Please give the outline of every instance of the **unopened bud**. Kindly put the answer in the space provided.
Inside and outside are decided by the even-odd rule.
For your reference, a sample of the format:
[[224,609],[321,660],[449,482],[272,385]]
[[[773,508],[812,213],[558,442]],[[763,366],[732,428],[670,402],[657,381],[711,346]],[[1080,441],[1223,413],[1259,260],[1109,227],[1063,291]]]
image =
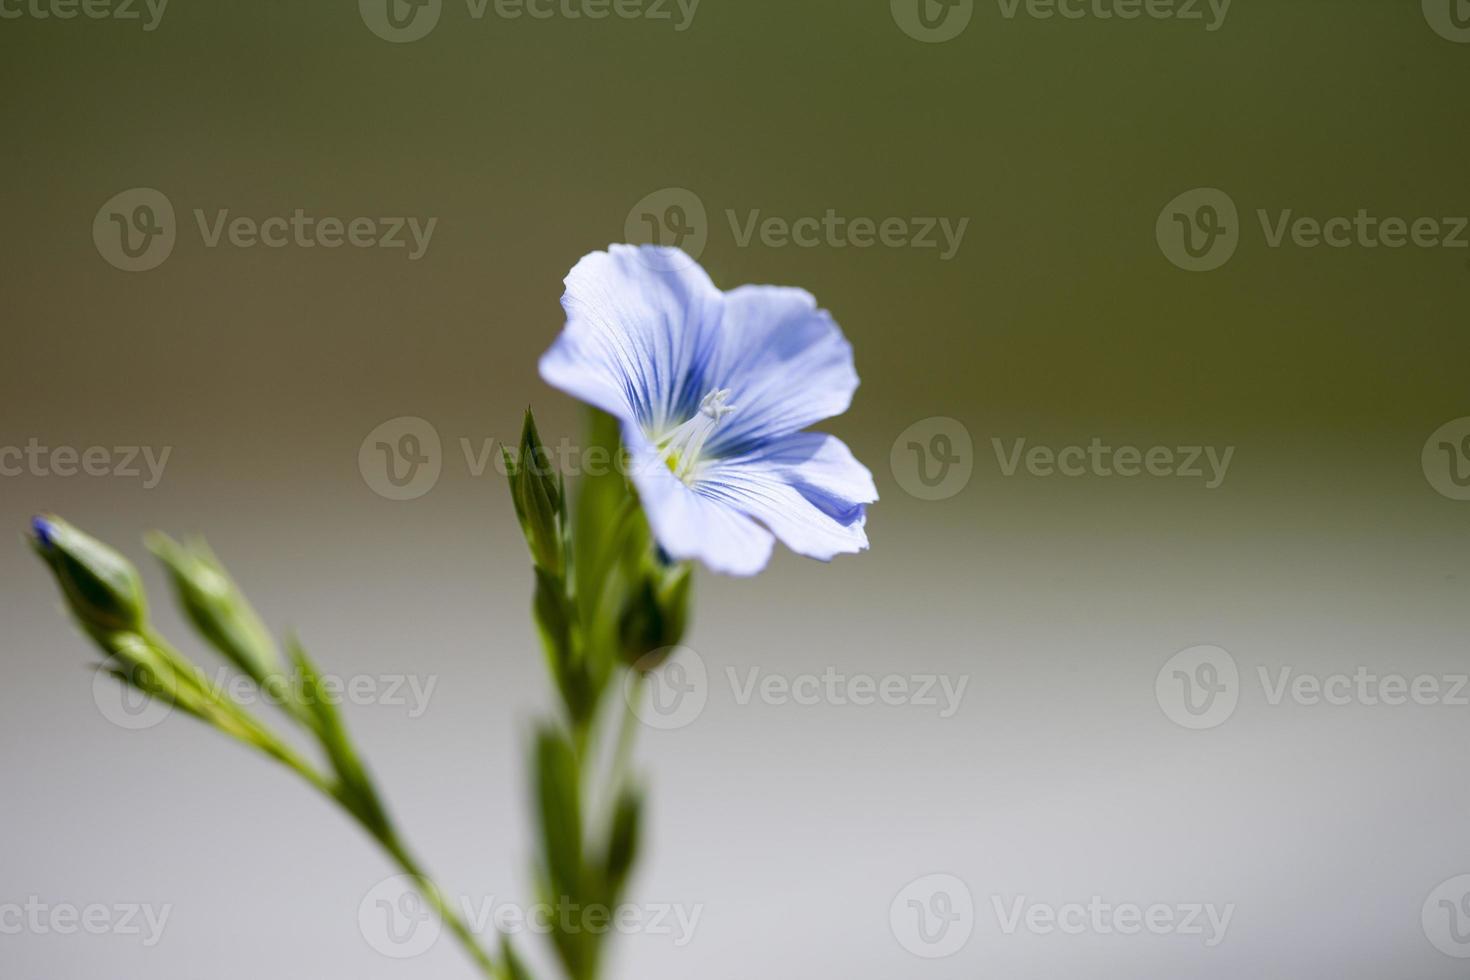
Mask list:
[[34,549],[51,569],[72,613],[92,636],[141,632],[146,622],[146,599],[137,571],[121,554],[54,515],[41,515],[32,519],[30,540]]
[[193,541],[182,545],[160,532],[148,536],[148,546],[166,567],[182,607],[195,627],[211,645],[257,682],[265,686],[281,671],[281,658],[274,640],[234,581],[203,542]]
[[549,452],[541,442],[531,412],[526,410],[518,455],[513,461],[506,453],[507,474],[517,515],[534,560],[542,568],[559,576],[563,569],[563,550],[562,517],[564,513],[564,486]]
[[655,661],[649,654],[677,646],[687,630],[689,600],[692,577],[690,565],[684,564],[669,570],[652,568],[637,584],[624,604],[619,620],[619,638],[624,662],[645,671],[656,668],[662,660]]

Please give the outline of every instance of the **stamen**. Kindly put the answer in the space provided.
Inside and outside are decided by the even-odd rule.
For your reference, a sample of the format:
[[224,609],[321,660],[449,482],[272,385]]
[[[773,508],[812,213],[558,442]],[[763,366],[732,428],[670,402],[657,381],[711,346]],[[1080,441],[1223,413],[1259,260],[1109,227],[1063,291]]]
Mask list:
[[704,446],[721,421],[735,411],[737,407],[727,403],[733,391],[727,388],[710,390],[701,400],[698,414],[681,425],[660,442],[660,458],[679,479],[688,484],[694,480]]

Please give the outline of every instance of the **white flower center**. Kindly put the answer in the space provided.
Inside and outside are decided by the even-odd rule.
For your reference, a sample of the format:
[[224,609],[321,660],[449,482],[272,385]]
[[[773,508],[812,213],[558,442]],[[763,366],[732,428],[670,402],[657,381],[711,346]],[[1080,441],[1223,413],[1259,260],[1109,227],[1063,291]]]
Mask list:
[[723,419],[735,411],[736,407],[727,403],[732,389],[713,389],[701,399],[698,413],[675,429],[658,443],[659,457],[676,477],[688,485],[695,481],[703,450],[710,437]]

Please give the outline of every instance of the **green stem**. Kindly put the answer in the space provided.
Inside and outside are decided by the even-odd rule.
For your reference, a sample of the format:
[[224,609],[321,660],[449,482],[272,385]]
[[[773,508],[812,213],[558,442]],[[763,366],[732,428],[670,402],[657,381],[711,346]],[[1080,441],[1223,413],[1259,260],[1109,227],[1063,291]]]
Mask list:
[[338,792],[336,786],[307,763],[294,751],[266,733],[272,744],[261,748],[285,764],[313,786],[348,812],[384,850],[401,871],[413,879],[420,892],[451,931],[484,976],[492,980],[498,976],[494,962],[485,951],[453,905],[448,901],[435,881],[411,854],[393,829],[378,826],[371,815],[357,812]]
[[631,763],[634,742],[639,722],[633,705],[642,692],[643,675],[635,673],[629,695],[625,700],[624,710],[620,725],[613,759],[610,783],[609,798],[615,806],[617,792],[625,782]]
[[403,872],[414,879],[420,891],[443,921],[447,924],[465,950],[487,978],[496,978],[497,974],[495,963],[481,946],[471,930],[435,882],[411,855],[391,830],[384,833],[373,833],[374,837],[391,857]]
[[362,826],[404,873],[411,877],[425,898],[450,929],[484,975],[492,980],[498,976],[494,962],[480,945],[469,928],[435,882],[411,855],[393,828],[382,826],[372,813],[360,811],[336,782],[321,773],[293,748],[229,698],[221,698],[208,686],[208,679],[161,637],[149,631],[147,641],[179,670],[188,672],[183,676],[196,687],[208,723],[281,763],[342,808]]

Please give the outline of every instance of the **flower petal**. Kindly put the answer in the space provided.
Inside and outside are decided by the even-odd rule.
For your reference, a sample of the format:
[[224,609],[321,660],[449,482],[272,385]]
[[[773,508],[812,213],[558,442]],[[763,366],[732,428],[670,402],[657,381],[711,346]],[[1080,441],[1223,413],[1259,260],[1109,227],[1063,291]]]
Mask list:
[[804,290],[789,287],[744,286],[726,293],[719,358],[708,374],[713,387],[732,388],[732,402],[737,410],[712,437],[707,451],[714,456],[738,455],[769,438],[784,436],[847,410],[858,383],[851,346],[828,311],[818,309],[814,298]]
[[665,552],[678,560],[697,559],[716,572],[744,576],[754,575],[766,567],[773,549],[774,539],[771,533],[729,505],[702,495],[676,478],[650,448],[639,451],[630,471],[655,537]]
[[696,489],[700,495],[724,503],[765,524],[792,552],[826,561],[839,554],[866,550],[865,507],[878,497],[870,471],[856,460],[844,442],[828,434],[803,432],[775,440],[749,454],[712,463],[700,473]]
[[540,374],[548,384],[655,434],[692,416],[708,388],[707,367],[718,351],[723,296],[700,267],[676,249],[614,245],[608,251],[588,254],[568,273],[563,303],[567,316],[566,327],[540,361]]

